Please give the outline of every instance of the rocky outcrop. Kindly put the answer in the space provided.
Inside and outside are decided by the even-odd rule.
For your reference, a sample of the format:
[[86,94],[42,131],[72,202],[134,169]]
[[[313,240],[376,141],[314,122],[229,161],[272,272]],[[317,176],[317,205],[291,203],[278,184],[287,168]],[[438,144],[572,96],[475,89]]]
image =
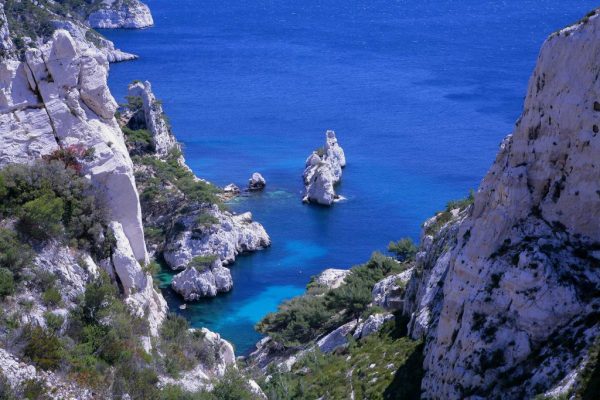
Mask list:
[[212,390],[214,378],[218,378],[223,376],[228,368],[236,368],[236,360],[233,347],[229,342],[221,338],[219,334],[211,331],[205,328],[200,328],[200,332],[202,336],[203,345],[213,349],[214,353],[214,361],[213,365],[206,365],[201,362],[197,364],[195,368],[182,374],[180,378],[176,379],[163,375],[159,376],[159,382],[161,386],[170,385],[176,385],[187,391],[192,392],[203,390]]
[[394,319],[394,315],[387,313],[377,313],[369,316],[364,322],[360,322],[357,327],[353,335],[354,339],[359,339],[364,338],[374,333],[378,332],[387,321]]
[[425,236],[417,272],[407,287],[407,310],[411,316],[410,333],[415,338],[425,337],[425,375],[422,383],[423,395],[428,398],[500,397],[508,399],[529,398],[559,386],[561,394],[571,389],[576,379],[572,379],[586,358],[586,350],[600,333],[598,318],[600,275],[600,226],[597,222],[600,216],[600,170],[597,163],[600,152],[600,84],[597,75],[600,46],[600,18],[593,13],[577,24],[553,35],[544,43],[534,72],[530,80],[523,113],[513,133],[504,140],[497,157],[475,196],[474,205],[432,237]]
[[254,172],[249,180],[248,186],[248,190],[251,191],[260,191],[264,189],[266,185],[266,181],[263,176],[259,173],[258,172]]
[[23,62],[8,60],[0,65],[0,142],[0,167],[9,163],[26,163],[62,148],[80,146],[93,152],[94,156],[82,161],[83,170],[98,190],[98,194],[108,206],[111,219],[121,224],[137,260],[147,262],[147,256],[141,219],[141,212],[133,172],[133,166],[114,116],[117,105],[106,84],[108,65],[106,58],[98,51],[74,40],[69,33],[58,29],[53,36],[53,40],[39,49],[28,49]]
[[104,0],[100,5],[99,9],[89,14],[87,21],[92,28],[100,28],[105,29],[122,28],[135,29],[151,27],[154,23],[149,7],[145,4],[138,0]]
[[313,282],[319,285],[329,289],[333,289],[337,288],[343,284],[346,277],[350,272],[350,270],[346,270],[329,268],[325,270],[314,278]]
[[214,297],[220,292],[229,292],[233,287],[233,283],[229,269],[223,266],[218,257],[211,265],[201,268],[193,266],[189,266],[182,272],[176,275],[172,280],[171,287],[182,296],[185,301],[194,301],[206,297]]
[[324,353],[328,353],[332,352],[337,349],[344,347],[348,345],[348,338],[352,333],[357,326],[357,321],[351,321],[334,330],[320,339],[316,343],[317,347]]
[[115,245],[112,250],[111,259],[112,263],[106,268],[110,275],[117,280],[125,296],[125,302],[130,308],[133,314],[146,319],[150,328],[150,332],[152,336],[157,336],[160,325],[166,316],[167,308],[166,302],[160,293],[154,288],[152,276],[143,270],[140,264],[135,258],[133,251],[129,245],[121,225],[117,222],[111,222],[110,228],[115,239]]
[[404,293],[407,284],[414,272],[414,268],[411,268],[398,274],[392,275],[383,279],[375,284],[372,291],[373,304],[383,308],[388,311],[393,311],[402,309],[404,302]]
[[[162,106],[153,93],[150,82],[146,81],[144,83],[138,82],[129,85],[128,95],[142,100],[142,108],[136,111],[129,121],[129,127],[132,129],[139,129],[141,125],[150,132],[152,140],[152,149],[157,156],[163,158],[167,156],[173,149],[180,150],[180,146],[171,132],[169,127],[164,117]],[[143,119],[143,125],[138,122]]]
[[342,170],[346,165],[346,161],[343,149],[339,145],[334,131],[328,130],[326,133],[326,143],[324,148],[314,152],[310,155],[306,161],[303,177],[305,188],[303,202],[311,202],[323,205],[330,205],[341,197],[335,193],[334,186],[341,180]]
[[[169,241],[164,251],[164,258],[172,269],[183,269],[195,256],[208,256],[217,255],[225,265],[235,261],[236,257],[239,253],[259,250],[269,246],[271,242],[269,236],[260,224],[252,220],[252,215],[248,212],[243,214],[235,215],[228,212],[219,210],[215,204],[207,211],[199,210],[182,216],[177,222],[179,230]],[[214,218],[213,223],[198,222],[201,214],[208,215]]]
[[[7,383],[13,388],[23,388],[26,382],[42,382],[44,390],[44,397],[53,400],[73,399],[84,400],[90,400],[94,398],[94,393],[89,389],[79,387],[76,383],[54,373],[36,369],[36,367],[18,359],[4,349],[0,348],[0,374],[7,379]],[[18,389],[16,395],[23,397],[8,397],[11,398],[26,398],[24,394]]]

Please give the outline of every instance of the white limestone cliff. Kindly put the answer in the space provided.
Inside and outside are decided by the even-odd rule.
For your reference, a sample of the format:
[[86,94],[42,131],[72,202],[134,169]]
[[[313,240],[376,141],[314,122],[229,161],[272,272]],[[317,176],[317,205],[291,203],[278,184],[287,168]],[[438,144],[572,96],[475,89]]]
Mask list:
[[600,151],[600,82],[598,78],[600,47],[600,18],[595,14],[585,18],[579,23],[550,36],[543,46],[529,84],[523,112],[512,134],[504,140],[494,163],[482,182],[471,207],[444,227],[437,236],[424,236],[417,267],[420,272],[407,285],[407,311],[411,314],[410,333],[415,338],[425,337],[425,375],[422,382],[423,396],[427,398],[501,397],[507,399],[529,398],[558,386],[557,394],[567,393],[576,380],[572,378],[585,360],[586,350],[600,333],[598,318],[600,275],[600,169],[598,164]]
[[9,27],[6,16],[4,12],[4,4],[0,3],[0,55],[4,55],[9,53],[13,48],[13,43],[11,37],[10,39],[10,34]]
[[133,166],[114,116],[117,105],[107,86],[108,63],[103,54],[81,42],[76,42],[67,31],[57,30],[50,42],[39,49],[28,49],[23,62],[8,59],[0,65],[0,167],[9,163],[27,163],[61,148],[72,146],[82,146],[93,151],[93,159],[82,161],[84,173],[95,186],[110,210],[110,217],[121,224],[137,260],[147,263],[147,256],[141,219],[141,211],[133,174]]
[[153,25],[154,23],[149,7],[145,4],[138,0],[103,0],[99,9],[89,14],[88,18],[88,22],[92,28],[101,28],[105,29],[122,28],[136,29],[149,27]]
[[342,170],[346,164],[345,154],[342,148],[338,143],[334,131],[328,130],[326,133],[326,142],[325,146],[322,150],[313,152],[306,160],[303,176],[305,191],[303,201],[309,203],[315,203],[323,205],[330,205],[340,198],[335,192],[334,186],[341,180]]

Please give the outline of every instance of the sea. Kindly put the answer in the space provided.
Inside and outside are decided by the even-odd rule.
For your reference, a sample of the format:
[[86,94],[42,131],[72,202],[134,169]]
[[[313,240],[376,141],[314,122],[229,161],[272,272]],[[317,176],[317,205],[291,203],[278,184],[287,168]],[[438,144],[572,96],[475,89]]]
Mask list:
[[[422,223],[451,200],[461,198],[477,187],[493,161],[501,140],[510,132],[521,111],[528,81],[543,41],[552,32],[578,20],[598,4],[585,0],[508,0],[504,1],[410,0],[145,0],[151,9],[156,26],[141,30],[101,30],[120,49],[139,55],[139,60],[111,65],[109,85],[118,102],[124,102],[129,81],[149,80],[157,97],[161,99],[177,139],[183,143],[186,161],[197,175],[220,186],[232,183],[245,187],[252,172],[260,172],[267,181],[266,191],[235,199],[228,207],[235,212],[251,211],[273,239],[271,248],[239,257],[231,267],[235,288],[229,293],[180,308],[181,301],[168,285],[172,272],[161,273],[161,287],[172,311],[185,316],[194,327],[207,327],[233,343],[237,354],[247,354],[261,337],[254,324],[288,298],[301,294],[312,277],[327,268],[348,268],[367,261],[374,251],[385,252],[389,242],[407,236],[418,242]],[[302,174],[306,158],[324,143],[326,129],[334,130],[348,160],[338,192],[347,199],[329,208],[302,204]]]

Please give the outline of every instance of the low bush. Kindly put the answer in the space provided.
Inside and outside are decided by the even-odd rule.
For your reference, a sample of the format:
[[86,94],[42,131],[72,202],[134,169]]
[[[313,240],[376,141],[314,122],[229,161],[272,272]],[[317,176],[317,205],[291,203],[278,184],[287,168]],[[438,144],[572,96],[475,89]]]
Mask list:
[[400,264],[394,260],[379,253],[374,253],[370,260],[365,264],[353,267],[344,284],[337,288],[329,290],[320,295],[307,294],[295,298],[283,303],[275,313],[270,313],[256,325],[256,329],[263,334],[269,335],[276,341],[288,347],[295,347],[306,343],[342,324],[358,317],[364,312],[372,299],[371,294],[374,284],[389,275],[400,272],[408,266]]
[[24,349],[24,355],[37,366],[44,370],[56,370],[60,365],[63,358],[63,345],[58,337],[54,334],[46,331],[42,328],[38,326],[33,327],[29,326],[25,330],[24,335],[27,343]]
[[9,269],[5,268],[0,268],[0,300],[7,296],[12,295],[15,291],[15,282],[13,274]]
[[457,200],[449,201],[446,206],[445,210],[437,213],[435,222],[429,226],[427,228],[425,233],[428,235],[434,235],[439,232],[442,227],[451,220],[453,216],[451,211],[457,209],[460,211],[464,210],[472,204],[474,203],[474,192],[471,190],[469,194],[466,198]]
[[56,287],[51,287],[47,289],[42,293],[42,300],[47,307],[55,307],[59,305],[61,303],[62,299],[60,292]]
[[417,247],[414,243],[411,238],[403,238],[396,242],[390,242],[387,250],[395,255],[396,259],[400,261],[409,261],[413,260],[417,252]]
[[188,264],[188,268],[189,267],[195,268],[197,271],[201,272],[205,270],[212,265],[212,263],[219,257],[216,255],[200,255],[202,256],[197,256],[193,258],[192,259]]
[[30,246],[20,241],[15,232],[4,228],[0,228],[0,268],[5,268],[11,270],[15,276],[18,278],[22,270],[27,267],[31,266],[34,258],[34,254]]
[[31,165],[16,164],[7,166],[0,170],[4,189],[0,191],[0,215],[4,217],[18,215],[20,231],[35,240],[44,240],[50,238],[67,240],[72,244],[85,249],[97,251],[101,246],[101,239],[106,223],[106,210],[94,194],[94,190],[89,181],[78,175],[76,171],[65,164],[63,160],[54,159],[47,161],[41,160]]

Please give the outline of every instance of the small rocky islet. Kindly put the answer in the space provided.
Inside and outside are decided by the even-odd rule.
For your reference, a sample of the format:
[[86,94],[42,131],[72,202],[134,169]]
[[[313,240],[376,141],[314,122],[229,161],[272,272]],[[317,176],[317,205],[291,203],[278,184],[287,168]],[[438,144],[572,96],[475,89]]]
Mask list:
[[[336,398],[547,398],[596,398],[598,387],[600,253],[599,138],[600,104],[598,82],[600,43],[600,22],[597,9],[576,23],[547,37],[528,87],[523,112],[512,133],[504,139],[495,160],[476,193],[452,203],[423,224],[419,246],[406,242],[394,244],[395,258],[377,253],[367,262],[346,270],[328,268],[309,282],[305,294],[290,300],[256,324],[265,336],[251,355],[237,359],[232,345],[213,331],[190,328],[186,320],[170,312],[154,278],[158,257],[177,273],[171,287],[188,302],[230,291],[234,285],[229,268],[240,253],[260,250],[272,244],[270,237],[250,213],[235,214],[227,211],[223,201],[242,192],[232,184],[222,190],[192,173],[148,81],[131,83],[126,104],[119,106],[107,87],[108,63],[132,59],[90,28],[143,28],[153,24],[149,8],[138,0],[90,2],[83,6],[40,0],[23,9],[23,0],[0,3],[0,303],[0,398],[98,399],[244,398],[251,399],[282,398],[320,398],[334,392]],[[306,202],[330,206],[341,196],[334,191],[347,160],[334,132],[327,130],[325,146],[309,155],[303,176]],[[267,181],[257,172],[249,179],[247,191],[263,191]],[[39,30],[41,20],[53,21],[53,30]]]

